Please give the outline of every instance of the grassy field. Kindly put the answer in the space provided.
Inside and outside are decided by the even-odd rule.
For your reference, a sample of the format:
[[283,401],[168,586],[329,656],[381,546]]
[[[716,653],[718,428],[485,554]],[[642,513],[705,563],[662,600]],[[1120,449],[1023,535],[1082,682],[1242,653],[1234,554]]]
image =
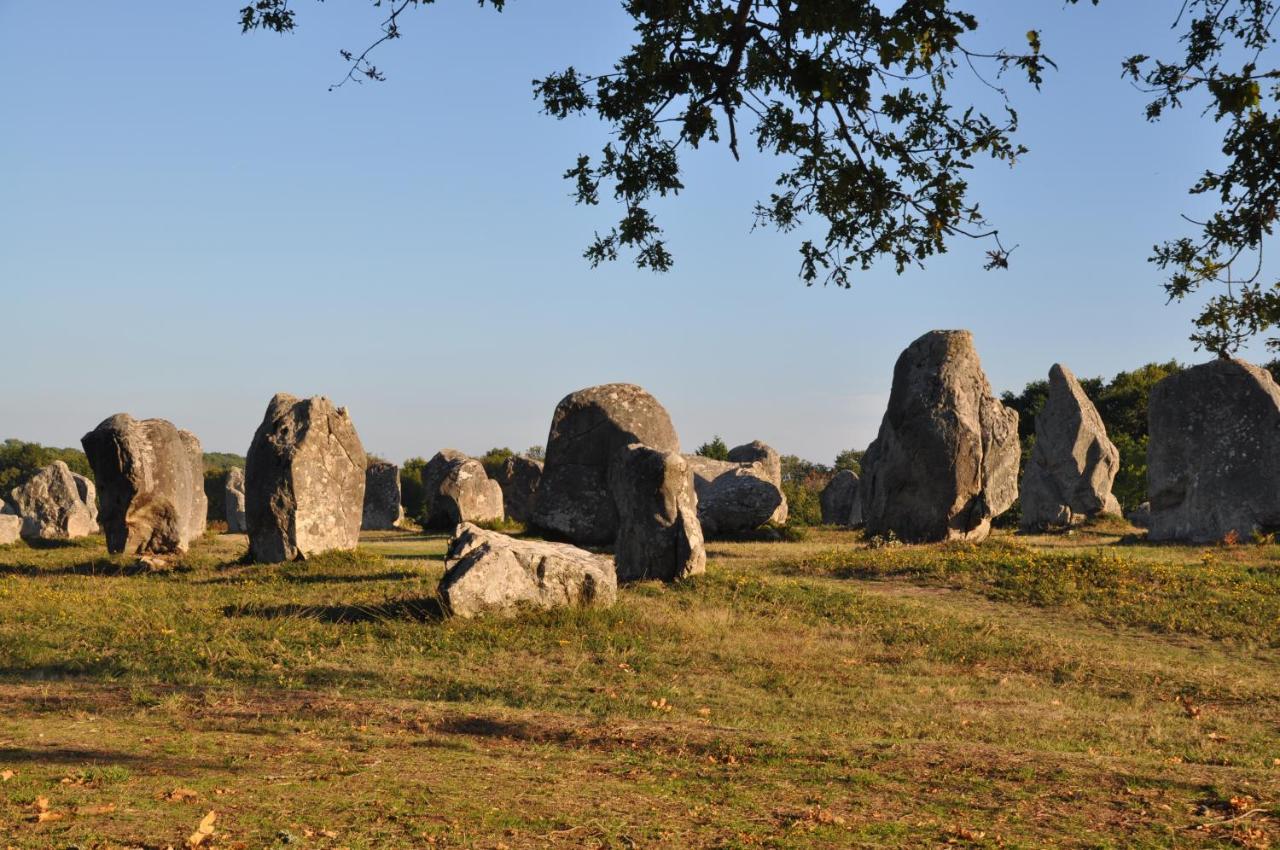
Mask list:
[[513,621],[462,622],[443,618],[433,596],[446,540],[409,533],[369,534],[357,553],[280,566],[243,565],[244,537],[210,535],[173,571],[155,572],[104,555],[101,539],[52,548],[0,547],[0,848],[182,848],[205,822],[201,846],[218,848],[937,847],[1280,847],[1280,546],[1255,544],[1209,549],[1147,546],[1127,528],[1102,528],[1060,537],[998,537],[981,546],[869,548],[849,532],[818,530],[799,543],[711,543],[708,575],[686,584],[631,586],[612,610],[541,613]]

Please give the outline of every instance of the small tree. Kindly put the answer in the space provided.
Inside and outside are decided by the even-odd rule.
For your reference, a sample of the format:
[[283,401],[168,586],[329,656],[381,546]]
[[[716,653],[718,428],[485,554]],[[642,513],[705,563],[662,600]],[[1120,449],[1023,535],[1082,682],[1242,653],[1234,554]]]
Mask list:
[[699,446],[696,450],[697,455],[706,457],[717,460],[728,461],[729,450],[725,442],[719,435],[715,435],[712,440]]

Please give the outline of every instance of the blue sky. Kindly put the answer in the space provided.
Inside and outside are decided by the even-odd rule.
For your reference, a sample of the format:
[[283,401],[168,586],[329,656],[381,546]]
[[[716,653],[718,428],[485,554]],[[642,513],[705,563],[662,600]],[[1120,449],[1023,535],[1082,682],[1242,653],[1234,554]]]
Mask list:
[[61,3],[0,0],[0,45],[11,73],[0,93],[0,286],[6,354],[0,385],[0,435],[68,446],[112,412],[167,418],[198,433],[207,450],[244,452],[272,393],[323,394],[350,408],[367,449],[397,460],[451,446],[473,452],[543,443],[555,402],[574,389],[609,381],[639,382],[668,406],[687,451],[717,432],[732,444],[756,438],[824,463],[875,436],[898,352],[929,328],[970,328],[995,390],[1017,389],[1061,360],[1080,375],[1110,374],[1156,359],[1204,360],[1187,341],[1195,305],[1166,306],[1158,272],[1145,261],[1154,242],[1179,232],[1179,213],[1196,210],[1185,189],[1215,157],[1216,129],[1193,112],[1150,126],[1141,117],[1145,98],[1118,77],[1124,55],[1166,50],[1177,0],[1104,0],[1102,7],[1064,7],[1059,0],[974,0],[969,8],[999,16],[971,42],[977,49],[1016,45],[1034,27],[1060,66],[1039,94],[1009,79],[1030,154],[1013,170],[992,163],[974,175],[975,195],[1016,252],[1009,272],[982,271],[983,244],[973,242],[900,277],[887,265],[861,276],[853,290],[807,288],[797,279],[796,237],[751,230],[751,206],[768,191],[779,164],[757,155],[735,164],[724,149],[706,149],[685,160],[686,193],[660,209],[678,265],[665,276],[636,270],[626,262],[593,270],[579,257],[594,228],[608,227],[616,210],[575,208],[560,175],[580,151],[598,151],[606,130],[592,121],[557,122],[539,114],[528,81],[564,66],[603,69],[630,43],[626,16],[609,0],[515,0],[500,16],[467,0],[445,0],[405,18],[405,38],[378,53],[387,83],[326,90],[343,71],[337,49],[361,47],[376,35],[381,12],[362,2],[296,2],[301,28],[292,36],[238,34],[237,2]]

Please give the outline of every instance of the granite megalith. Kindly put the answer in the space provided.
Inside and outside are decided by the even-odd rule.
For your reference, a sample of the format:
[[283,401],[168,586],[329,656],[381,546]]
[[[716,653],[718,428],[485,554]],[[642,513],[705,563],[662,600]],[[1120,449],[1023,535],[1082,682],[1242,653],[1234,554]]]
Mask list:
[[633,384],[614,383],[584,389],[567,395],[556,407],[548,436],[544,467],[533,509],[531,525],[549,535],[581,544],[610,544],[616,539],[619,524],[617,511],[609,486],[609,470],[616,456],[631,443],[640,443],[662,452],[679,452],[678,436],[666,410],[650,393]]
[[991,520],[1008,509],[1017,498],[1020,455],[1017,414],[994,398],[968,331],[930,331],[912,343],[897,359],[888,406],[877,437],[864,456],[859,498],[868,535],[894,536],[905,542],[928,542],[954,539],[983,540],[990,532]]
[[823,524],[854,527],[861,524],[861,511],[858,503],[859,476],[851,470],[843,468],[835,474],[821,492],[819,497]]
[[568,544],[517,539],[464,522],[457,528],[446,555],[446,570],[437,590],[446,609],[455,616],[469,618],[480,615],[513,616],[525,609],[542,610],[560,607],[609,606],[617,599],[617,580],[613,563],[607,556],[594,554]]
[[0,500],[0,546],[12,544],[21,539],[22,518],[12,511],[14,510],[2,500]]
[[225,516],[228,533],[238,533],[242,534],[247,532],[246,513],[245,478],[244,469],[239,467],[233,467],[227,471],[224,496]]
[[514,455],[506,459],[497,477],[498,482],[502,490],[504,508],[507,518],[524,523],[529,522],[532,515],[534,502],[543,471],[543,463],[524,456]]
[[785,510],[785,500],[781,489],[768,478],[766,469],[758,464],[721,461],[696,455],[686,455],[685,459],[693,475],[697,498],[698,515],[702,528],[707,535],[729,535],[746,533],[759,528],[772,520],[781,508]]
[[96,512],[84,500],[88,493],[82,490],[74,475],[64,461],[58,460],[40,470],[21,486],[13,489],[9,495],[9,503],[22,520],[21,537],[32,540],[70,540],[86,536],[97,531]]
[[349,413],[322,396],[302,399],[281,392],[272,399],[255,434],[246,459],[245,480],[246,523],[252,559],[266,563],[300,560],[331,550],[353,550],[358,542],[364,502],[366,455]]
[[404,517],[399,466],[388,461],[378,460],[369,463],[366,470],[366,478],[362,524],[364,530],[389,530],[398,528]]
[[698,519],[698,501],[689,464],[678,452],[665,452],[635,442],[622,449],[616,457],[610,471],[610,487],[619,518],[618,534],[615,544],[615,565],[619,582],[649,579],[672,581],[705,572],[706,557],[701,526]]
[[1267,370],[1237,359],[1220,359],[1173,374],[1154,385],[1149,399],[1148,494],[1150,505],[1149,541],[1219,542],[1230,536],[1246,541],[1254,533],[1280,531],[1280,389]]
[[1020,489],[1021,526],[1025,531],[1069,527],[1101,514],[1120,515],[1121,509],[1111,490],[1119,465],[1119,452],[1108,438],[1103,421],[1072,372],[1060,364],[1055,364],[1049,372],[1048,397],[1035,422],[1035,443],[1022,478]]
[[138,420],[127,414],[118,414],[105,420],[80,440],[93,470],[99,505],[98,521],[105,536],[108,552],[135,555],[171,555],[186,552],[191,541],[203,534],[207,519],[207,500],[203,485],[203,454],[198,438],[163,419]]
[[424,501],[422,520],[423,527],[436,529],[453,528],[463,523],[485,523],[501,521],[504,513],[503,492],[498,482],[490,479],[480,461],[454,449],[443,449],[434,456],[422,470]]

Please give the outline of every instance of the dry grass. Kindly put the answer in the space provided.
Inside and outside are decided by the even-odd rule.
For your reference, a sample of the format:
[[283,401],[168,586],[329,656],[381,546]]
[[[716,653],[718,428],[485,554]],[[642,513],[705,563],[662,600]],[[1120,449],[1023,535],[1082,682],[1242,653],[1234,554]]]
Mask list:
[[43,549],[0,547],[0,780],[0,847],[180,847],[208,812],[216,812],[212,848],[560,847],[1265,847],[1280,841],[1280,683],[1275,546],[1201,550],[1122,544],[1125,529],[1097,529],[1067,537],[998,540],[981,547],[917,547],[868,551],[851,534],[824,529],[797,543],[711,543],[708,576],[669,588],[651,583],[627,589],[613,610],[538,613],[515,621],[458,622],[442,617],[433,595],[445,542],[441,536],[371,533],[358,553],[283,566],[242,565],[243,537],[209,537],[174,571],[156,574],[101,555],[100,542]]

